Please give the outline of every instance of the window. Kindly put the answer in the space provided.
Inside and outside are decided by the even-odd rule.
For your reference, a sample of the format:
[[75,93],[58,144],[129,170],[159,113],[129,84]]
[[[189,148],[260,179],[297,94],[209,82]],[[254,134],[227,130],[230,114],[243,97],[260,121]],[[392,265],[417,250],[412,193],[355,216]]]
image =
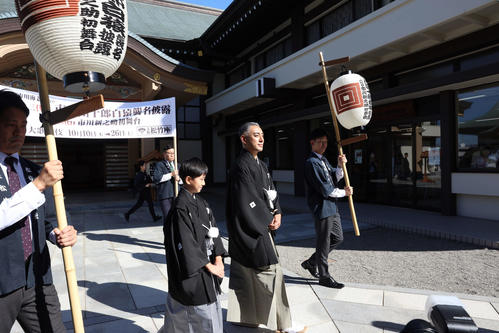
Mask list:
[[457,96],[458,102],[457,108],[458,130],[458,169],[487,170],[487,171],[495,170],[499,170],[499,82],[492,85],[479,87],[463,91],[459,91]]
[[184,106],[178,107],[176,116],[177,126],[177,137],[180,139],[201,139],[200,116],[199,96],[189,102]]
[[256,56],[254,61],[255,63],[255,73],[267,67],[292,54],[292,42],[291,38],[287,38],[287,39],[277,44],[266,51]]
[[322,18],[322,31],[324,37],[335,32],[336,31],[353,22],[353,16],[352,3],[348,1],[347,3],[336,9],[329,14]]

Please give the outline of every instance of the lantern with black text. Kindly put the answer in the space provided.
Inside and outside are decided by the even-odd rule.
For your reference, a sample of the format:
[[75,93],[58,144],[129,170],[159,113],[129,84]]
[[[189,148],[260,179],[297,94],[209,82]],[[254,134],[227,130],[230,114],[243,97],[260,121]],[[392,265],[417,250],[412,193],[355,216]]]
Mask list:
[[128,26],[126,0],[15,0],[18,13],[26,40],[35,59],[48,73],[64,82],[65,89],[71,92],[96,91],[105,88],[105,79],[116,71],[124,59],[127,44]]
[[344,128],[349,129],[360,126],[364,126],[368,124],[372,116],[372,106],[370,92],[366,80],[361,76],[357,74],[353,74],[349,70],[348,74],[345,74],[339,77],[331,84],[330,91],[337,119]]

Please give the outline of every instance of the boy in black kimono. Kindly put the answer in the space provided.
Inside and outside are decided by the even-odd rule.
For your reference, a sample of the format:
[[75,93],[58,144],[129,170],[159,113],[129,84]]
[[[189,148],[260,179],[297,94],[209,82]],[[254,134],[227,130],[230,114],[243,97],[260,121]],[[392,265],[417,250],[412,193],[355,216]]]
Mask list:
[[220,284],[224,274],[224,266],[222,258],[226,253],[220,238],[213,214],[206,201],[198,195],[205,183],[205,178],[208,168],[204,162],[197,158],[193,158],[182,163],[179,172],[184,184],[169,213],[164,227],[165,243],[167,258],[169,293],[166,306],[164,332],[171,333],[222,333],[223,329],[221,305],[218,296],[221,292]]

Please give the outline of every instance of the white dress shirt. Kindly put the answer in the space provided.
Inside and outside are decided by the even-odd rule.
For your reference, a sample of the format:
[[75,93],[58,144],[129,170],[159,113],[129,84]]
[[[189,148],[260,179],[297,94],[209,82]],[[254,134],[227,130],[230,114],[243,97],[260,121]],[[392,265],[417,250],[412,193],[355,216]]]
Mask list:
[[[344,189],[340,189],[335,187],[333,191],[329,194],[329,197],[336,198],[340,198],[345,196],[346,194]],[[337,181],[340,181],[343,177],[344,176],[342,168],[333,168]],[[314,152],[318,157],[321,161],[323,167],[327,175],[330,175],[329,170],[325,163],[322,159],[323,155]],[[334,182],[328,177],[329,181],[334,185]]]
[[[26,212],[30,212],[39,207],[45,203],[45,197],[32,182],[26,184],[24,173],[20,164],[18,153],[10,155],[18,160],[14,164],[14,168],[19,177],[21,189],[9,198],[5,198],[0,204],[0,231],[16,223],[27,216]],[[2,171],[1,177],[5,176],[7,183],[9,183],[9,180],[7,176],[7,166],[5,163],[5,159],[8,155],[0,151],[0,167]],[[55,242],[55,235],[52,230],[50,236],[50,240]],[[28,214],[30,228],[32,229],[31,219]],[[32,231],[30,235],[34,235]]]
[[[168,173],[163,175],[160,181],[160,183],[168,181],[172,178],[172,173]],[[165,161],[168,165],[171,168],[169,169],[174,169],[174,167],[173,162],[167,161],[165,159]]]

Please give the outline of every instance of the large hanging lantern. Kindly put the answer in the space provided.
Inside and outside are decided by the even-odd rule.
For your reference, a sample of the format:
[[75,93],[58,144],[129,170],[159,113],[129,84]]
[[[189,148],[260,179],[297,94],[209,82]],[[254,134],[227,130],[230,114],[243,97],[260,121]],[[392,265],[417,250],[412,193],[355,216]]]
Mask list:
[[366,80],[361,76],[357,74],[353,74],[351,71],[339,77],[331,84],[330,91],[337,119],[343,127],[350,129],[359,126],[364,126],[368,124],[372,116],[372,106],[370,92]]
[[35,59],[45,70],[53,76],[63,81],[65,89],[71,92],[96,91],[105,88],[105,79],[114,73],[118,69],[124,58],[127,46],[128,26],[126,0],[15,0],[17,11],[26,40]]

